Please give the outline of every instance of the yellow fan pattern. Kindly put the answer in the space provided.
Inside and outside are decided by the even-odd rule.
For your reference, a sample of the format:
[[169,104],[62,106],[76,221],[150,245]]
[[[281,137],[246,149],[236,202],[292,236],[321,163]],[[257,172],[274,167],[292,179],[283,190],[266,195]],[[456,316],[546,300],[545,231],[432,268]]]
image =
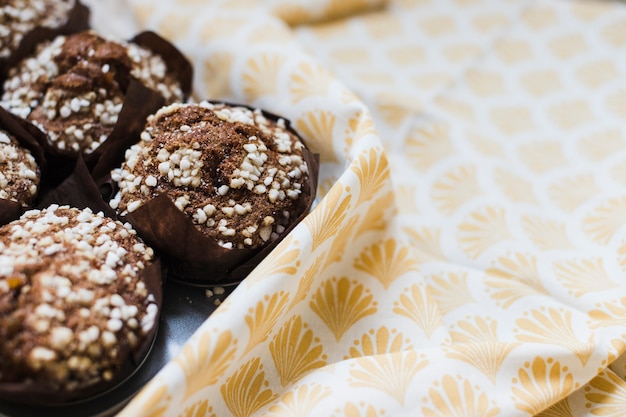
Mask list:
[[210,0],[129,0],[139,29],[153,29],[173,41],[194,62],[194,97],[241,102],[284,115],[321,159],[318,198],[312,211],[204,323],[173,359],[120,414],[125,417],[268,416],[390,417],[397,415],[492,417],[516,415],[561,416],[621,416],[626,405],[626,294],[626,159],[626,3],[597,0],[349,0]]

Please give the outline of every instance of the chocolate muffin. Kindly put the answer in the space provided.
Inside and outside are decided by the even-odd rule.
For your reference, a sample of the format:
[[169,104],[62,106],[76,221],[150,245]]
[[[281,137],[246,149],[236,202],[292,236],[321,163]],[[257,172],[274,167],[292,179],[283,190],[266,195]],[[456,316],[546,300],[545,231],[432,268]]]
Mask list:
[[17,50],[23,38],[36,27],[57,28],[66,23],[68,15],[74,6],[76,0],[4,0],[0,6],[0,58],[8,58],[13,52]]
[[22,217],[0,228],[0,345],[0,397],[20,387],[18,392],[59,394],[52,399],[71,398],[72,394],[116,379],[131,355],[135,355],[154,333],[156,328],[160,299],[144,278],[144,272],[152,267],[153,251],[140,240],[130,226],[94,213],[89,209],[81,210],[67,206],[50,205],[47,209],[27,211]]
[[131,79],[135,79],[148,88],[159,92],[167,103],[181,100],[184,96],[178,81],[171,76],[162,57],[136,44],[105,39],[91,30],[67,36],[60,36],[39,46],[34,56],[26,58],[10,71],[4,87],[1,105],[13,113],[30,121],[47,134],[50,144],[62,151],[89,154],[108,138],[115,126],[123,106],[127,87]]
[[40,178],[40,169],[35,159],[30,151],[20,145],[16,138],[7,132],[0,129],[0,198],[16,202],[25,207],[32,205],[36,200]]
[[205,101],[198,104],[173,104],[163,108],[148,119],[140,141],[126,152],[124,164],[112,172],[112,179],[119,185],[119,191],[109,203],[122,215],[130,214],[158,195],[166,194],[180,211],[184,212],[200,232],[226,249],[257,249],[278,238],[302,214],[303,206],[300,201],[309,176],[308,166],[303,155],[304,145],[282,118],[272,119],[259,110],[224,104],[213,104]]

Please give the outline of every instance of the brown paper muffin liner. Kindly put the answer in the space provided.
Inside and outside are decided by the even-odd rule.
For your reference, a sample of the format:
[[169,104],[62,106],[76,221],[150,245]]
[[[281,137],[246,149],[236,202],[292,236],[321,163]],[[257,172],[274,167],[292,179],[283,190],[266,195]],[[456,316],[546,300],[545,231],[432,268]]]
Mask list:
[[0,86],[4,83],[9,70],[11,68],[24,58],[34,52],[38,44],[56,37],[56,36],[69,34],[79,32],[89,28],[89,24],[90,10],[78,0],[76,0],[74,6],[68,15],[68,19],[63,26],[56,28],[52,28],[36,27],[24,36],[17,49],[7,58],[0,59]]
[[23,208],[19,203],[9,200],[4,199],[0,199],[0,225],[3,225],[7,223],[20,217],[23,212]]
[[[236,284],[245,278],[309,212],[315,198],[319,169],[319,158],[305,147],[302,152],[309,171],[309,177],[302,190],[302,197],[298,203],[297,211],[298,215],[277,239],[260,248],[255,249],[241,248],[228,249],[221,246],[214,240],[202,234],[188,217],[177,208],[167,195],[159,195],[122,218],[131,223],[145,242],[158,251],[167,269],[168,277],[192,285],[207,286]],[[95,178],[105,200],[109,201],[116,191],[116,186],[110,178],[110,171],[120,166],[124,158],[115,158],[104,153],[99,165],[101,173],[108,169],[108,175]],[[265,117],[274,121],[278,120],[279,116],[263,111]],[[290,126],[289,122],[285,120],[287,129],[301,138]],[[224,103],[231,106],[250,107],[238,104]],[[118,149],[116,155],[124,155]],[[139,142],[138,136],[133,143]]]
[[[40,170],[41,179],[46,175],[47,169],[47,162],[42,148],[40,145],[38,136],[41,136],[41,132],[31,124],[15,116],[6,110],[0,107],[0,128],[15,137],[19,144],[30,151],[35,159]],[[20,203],[6,199],[0,199],[0,226],[18,218],[24,211],[31,207],[23,207]],[[42,185],[41,182],[38,188],[38,195],[41,195]]]
[[102,199],[101,194],[88,169],[81,155],[74,161],[72,172],[60,183],[54,187],[47,190],[40,198],[37,208],[44,209],[52,204],[67,205],[80,209],[90,208],[94,213],[101,212],[106,216],[117,220],[118,217],[115,211]]

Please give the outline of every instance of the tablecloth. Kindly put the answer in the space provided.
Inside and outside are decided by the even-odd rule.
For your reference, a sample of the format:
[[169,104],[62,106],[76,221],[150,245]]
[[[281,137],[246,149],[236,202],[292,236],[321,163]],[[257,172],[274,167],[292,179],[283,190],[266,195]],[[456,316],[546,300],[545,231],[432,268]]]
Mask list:
[[287,116],[322,160],[318,202],[307,218],[250,274],[161,371],[122,412],[122,416],[430,416],[616,416],[626,414],[626,226],[626,3],[602,0],[271,0],[118,0],[112,3],[133,12],[120,19],[95,22],[121,34],[151,28],[176,44],[195,64],[195,96],[250,104]]

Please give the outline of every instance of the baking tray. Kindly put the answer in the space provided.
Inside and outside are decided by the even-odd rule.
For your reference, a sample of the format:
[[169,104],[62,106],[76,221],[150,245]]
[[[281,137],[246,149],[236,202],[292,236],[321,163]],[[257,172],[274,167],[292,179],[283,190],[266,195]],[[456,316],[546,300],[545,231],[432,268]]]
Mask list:
[[163,302],[157,333],[151,349],[142,364],[132,375],[119,385],[108,391],[95,397],[66,405],[50,406],[32,406],[0,401],[0,417],[39,417],[43,415],[50,417],[82,416],[87,417],[106,417],[114,415],[121,410],[146,383],[177,354],[184,344],[217,307],[216,300],[223,301],[237,285],[223,286],[225,293],[207,297],[207,290],[214,290],[213,288],[189,286],[172,280],[168,280],[164,285]]

